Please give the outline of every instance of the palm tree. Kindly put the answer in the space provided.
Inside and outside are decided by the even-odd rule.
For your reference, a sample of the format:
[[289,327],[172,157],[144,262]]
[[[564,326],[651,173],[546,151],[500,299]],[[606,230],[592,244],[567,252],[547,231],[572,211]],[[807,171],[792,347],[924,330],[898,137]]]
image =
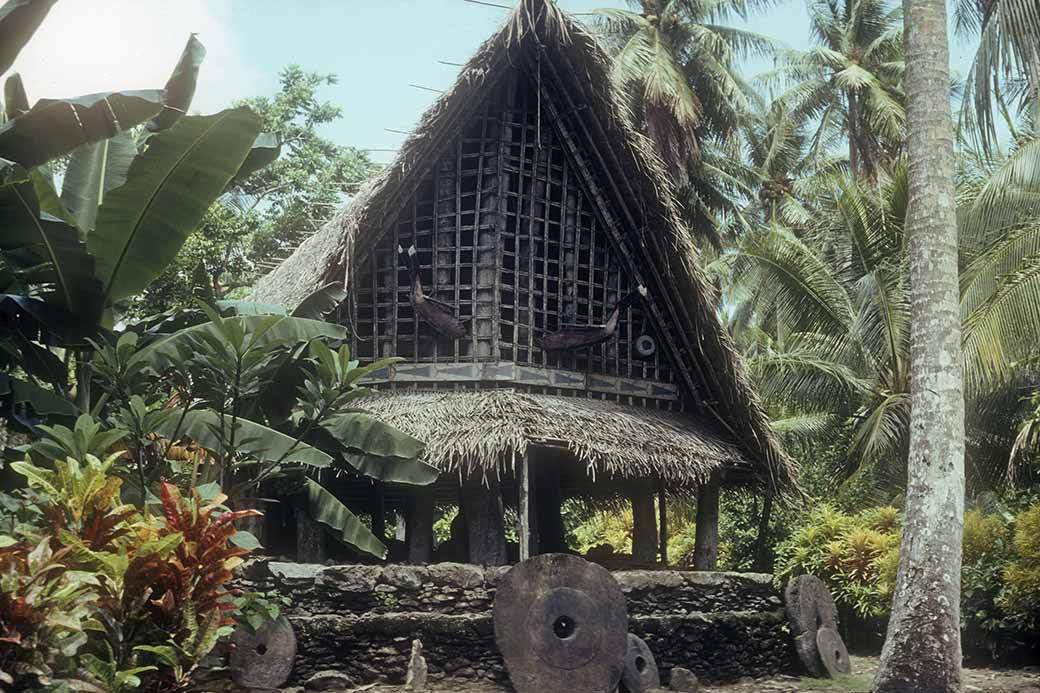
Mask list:
[[847,139],[851,169],[858,174],[873,175],[884,161],[893,157],[901,149],[905,116],[901,83],[903,69],[901,11],[884,0],[810,0],[809,7],[812,32],[819,45],[808,51],[788,51],[784,54],[785,64],[760,78],[767,84],[780,83],[787,89],[776,98],[779,103],[802,122],[814,124],[813,145],[815,149],[837,130]]
[[[882,502],[903,488],[909,444],[910,334],[909,248],[904,228],[909,197],[906,166],[902,163],[873,184],[839,173],[814,177],[811,191],[813,221],[795,231],[781,223],[771,223],[740,239],[737,248],[714,263],[713,269],[724,274],[728,318],[778,430],[800,442],[810,438],[820,450],[832,444],[845,452],[841,479],[865,474],[874,479]],[[981,489],[1005,480],[1016,432],[1013,422],[1025,420],[1031,362],[1040,333],[1040,211],[1030,212],[1024,196],[1013,191],[1029,185],[1020,179],[1018,187],[1005,184],[1022,172],[1031,144],[990,168],[963,174],[959,188],[961,316],[968,406],[968,463],[974,488]],[[1039,166],[1032,175],[1040,187]],[[1011,192],[996,196],[994,188]]]
[[965,409],[958,271],[954,136],[949,89],[950,79],[945,0],[905,0],[908,173],[910,200],[906,222],[909,240],[911,313],[911,405],[907,489],[902,540],[891,615],[873,689],[879,693],[924,689],[957,693],[962,690],[960,632],[960,582],[965,491]]
[[767,6],[770,0],[629,0],[633,9],[600,9],[595,11],[601,18],[600,27],[607,46],[613,54],[612,80],[625,99],[635,121],[654,141],[673,179],[680,187],[689,183],[689,169],[697,160],[705,138],[716,137],[724,140],[737,132],[743,114],[749,110],[752,98],[738,71],[738,60],[745,55],[770,51],[773,44],[768,38],[721,24],[734,17],[746,17],[749,11]]
[[1020,111],[1030,111],[1033,128],[1040,127],[1040,5],[1034,0],[958,0],[955,11],[957,33],[964,38],[978,38],[979,44],[966,81],[961,114],[962,125],[967,125],[986,153],[992,153],[996,140],[996,127],[993,112],[993,104],[999,108],[1014,138],[1018,136],[1014,118],[1005,99],[1006,94],[1018,98]]

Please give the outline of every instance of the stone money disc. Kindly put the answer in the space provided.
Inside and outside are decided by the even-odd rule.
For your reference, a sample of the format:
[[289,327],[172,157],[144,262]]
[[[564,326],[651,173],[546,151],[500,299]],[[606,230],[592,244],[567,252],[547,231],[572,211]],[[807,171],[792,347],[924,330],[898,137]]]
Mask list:
[[651,689],[660,688],[660,680],[658,668],[654,657],[646,643],[639,637],[630,633],[628,637],[628,649],[621,681],[620,693],[644,693]]
[[517,693],[543,693],[549,691],[612,693],[620,682],[627,648],[627,614],[624,596],[617,582],[607,570],[578,557],[564,554],[545,554],[533,557],[515,566],[502,578],[497,589],[493,611],[496,641]]
[[841,637],[834,629],[822,627],[817,630],[816,639],[817,649],[824,668],[830,677],[851,674],[851,665],[848,653]]
[[268,621],[255,632],[243,625],[239,625],[232,635],[231,642],[234,646],[229,657],[229,664],[232,671],[232,679],[238,685],[246,688],[275,689],[285,683],[291,673],[297,649],[296,638],[291,624],[284,616],[274,621]]

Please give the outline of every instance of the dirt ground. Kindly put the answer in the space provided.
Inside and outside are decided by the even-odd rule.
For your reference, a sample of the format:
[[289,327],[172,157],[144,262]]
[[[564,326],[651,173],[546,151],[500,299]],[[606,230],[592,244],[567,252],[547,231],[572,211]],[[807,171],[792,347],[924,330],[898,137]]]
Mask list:
[[[836,679],[824,680],[786,676],[755,680],[748,679],[735,684],[703,687],[702,692],[708,693],[869,693],[871,680],[877,665],[877,657],[853,657],[851,658],[853,672],[851,676]],[[965,668],[965,693],[1040,693],[1040,667],[1027,667],[1022,669],[1005,669]],[[484,684],[464,684],[444,682],[432,685],[431,693],[502,693],[510,689]],[[353,690],[375,693],[402,693],[403,687],[374,685]]]

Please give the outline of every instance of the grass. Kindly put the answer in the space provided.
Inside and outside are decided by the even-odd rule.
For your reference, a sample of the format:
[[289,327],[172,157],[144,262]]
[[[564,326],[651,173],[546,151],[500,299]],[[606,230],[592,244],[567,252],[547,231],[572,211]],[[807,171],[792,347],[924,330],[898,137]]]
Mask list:
[[872,686],[872,677],[867,674],[843,676],[830,679],[821,679],[805,678],[798,681],[799,690],[814,691],[870,691]]

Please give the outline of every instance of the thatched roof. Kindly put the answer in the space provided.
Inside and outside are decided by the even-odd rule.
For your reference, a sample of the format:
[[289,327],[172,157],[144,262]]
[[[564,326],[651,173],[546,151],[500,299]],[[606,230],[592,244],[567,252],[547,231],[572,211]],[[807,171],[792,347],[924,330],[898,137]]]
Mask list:
[[547,78],[555,80],[570,103],[567,116],[583,130],[608,179],[609,187],[631,219],[626,232],[637,236],[632,245],[641,249],[641,262],[653,270],[655,283],[650,291],[675,321],[671,326],[691,356],[686,365],[695,376],[694,393],[700,412],[739,445],[743,454],[755,464],[759,480],[774,488],[793,489],[793,464],[780,448],[746,375],[741,359],[717,315],[718,295],[699,268],[697,251],[680,216],[678,204],[653,143],[631,126],[630,115],[612,87],[609,58],[594,37],[580,24],[566,16],[549,0],[522,0],[503,28],[484,44],[462,70],[457,82],[432,105],[392,162],[362,190],[347,208],[299,247],[292,256],[258,283],[253,293],[256,300],[292,305],[330,281],[345,281],[355,257],[375,242],[447,143],[474,112],[497,79],[517,68],[532,51],[540,51]]
[[740,449],[707,427],[682,414],[620,405],[607,401],[526,393],[507,388],[475,391],[405,391],[383,392],[358,400],[356,404],[384,421],[428,443],[425,461],[446,472],[468,472],[473,460],[492,460],[505,466],[526,452],[529,445],[544,444],[565,447],[587,466],[588,473],[634,479],[657,478],[673,484],[694,483],[705,480],[717,468],[739,469],[748,465]]

